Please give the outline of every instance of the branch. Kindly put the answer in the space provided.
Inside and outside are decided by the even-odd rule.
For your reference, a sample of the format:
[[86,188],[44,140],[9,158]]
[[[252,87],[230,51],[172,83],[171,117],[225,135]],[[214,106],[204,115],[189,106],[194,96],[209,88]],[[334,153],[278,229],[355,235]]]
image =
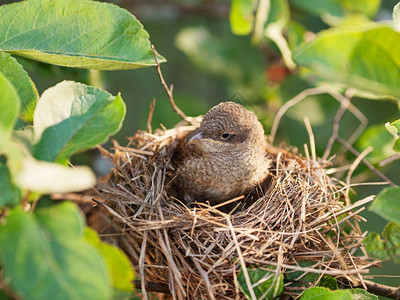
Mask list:
[[155,61],[156,65],[156,69],[162,84],[167,94],[171,105],[177,114],[183,118],[181,119],[187,120],[187,116],[178,108],[174,101],[172,93],[172,88],[168,88],[168,87],[165,81],[161,72],[160,64],[158,60],[156,51],[153,44],[152,46],[151,44],[151,48],[154,54]]
[[150,104],[150,108],[147,121],[147,131],[148,133],[152,133],[151,121],[152,121],[155,105],[155,98],[153,98]]
[[[170,290],[168,285],[163,283],[156,283],[145,280],[144,284],[147,291],[160,293],[169,294],[170,294]],[[142,289],[141,283],[142,282],[138,280],[134,280],[133,283],[136,289]]]
[[381,284],[370,281],[364,281],[364,282],[367,287],[367,291],[374,294],[379,295],[377,296],[382,296],[393,299],[400,299],[400,287],[394,287]]
[[[390,186],[397,187],[397,185],[395,184],[388,178],[382,173],[373,166],[367,159],[363,158],[362,161],[373,173],[383,180],[387,182]],[[350,144],[341,138],[337,136],[336,139],[339,143],[343,145],[346,149],[356,156],[358,157],[360,154],[357,150],[353,148]]]

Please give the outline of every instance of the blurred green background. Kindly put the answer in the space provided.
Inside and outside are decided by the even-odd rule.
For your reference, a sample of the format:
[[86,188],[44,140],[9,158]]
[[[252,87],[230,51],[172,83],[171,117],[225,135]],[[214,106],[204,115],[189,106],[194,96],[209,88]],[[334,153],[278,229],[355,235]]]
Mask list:
[[[204,113],[214,105],[222,101],[232,100],[243,104],[256,112],[264,126],[266,133],[270,132],[273,119],[281,105],[303,90],[313,86],[308,79],[297,71],[290,71],[284,64],[280,51],[272,41],[264,40],[257,44],[253,43],[251,36],[237,36],[232,33],[229,20],[231,2],[226,0],[172,0],[168,1],[146,0],[115,0],[109,1],[129,10],[142,22],[158,52],[168,60],[161,67],[165,80],[174,86],[174,97],[177,104],[187,115],[195,116]],[[78,69],[70,69],[19,59],[37,86],[39,93],[61,81],[68,79],[101,86],[114,95],[120,92],[127,105],[127,114],[122,130],[114,137],[124,146],[127,142],[127,137],[132,136],[137,130],[145,129],[150,102],[155,97],[156,104],[152,125],[154,130],[162,124],[167,127],[173,126],[181,119],[172,109],[154,68],[96,73]],[[304,116],[309,118],[315,135],[318,155],[322,155],[332,131],[332,121],[340,105],[337,101],[327,95],[309,97],[287,112],[281,123],[275,144],[285,143],[299,148],[301,153],[309,140],[303,121]],[[376,149],[369,157],[374,164],[392,153],[389,147],[392,137],[384,128],[385,123],[399,118],[398,103],[390,99],[376,100],[356,98],[351,101],[368,118],[368,129],[356,144],[359,152],[372,144]],[[329,27],[336,22],[341,12],[334,11],[329,15],[318,10],[318,1],[291,0],[289,4],[292,22],[287,25],[291,29],[287,31],[289,45],[301,42],[300,35],[305,33],[311,35]],[[390,20],[393,8],[398,1],[394,0],[372,1],[347,1],[355,6],[360,5],[380,4],[371,18],[379,22]],[[345,139],[353,133],[360,122],[347,111],[341,121],[340,136]],[[364,230],[381,232],[386,222],[378,216],[367,211],[362,214],[369,222],[360,224]],[[100,173],[106,172],[99,161],[97,151],[93,150],[75,157],[75,162],[90,164]],[[381,191],[382,186],[368,186],[355,189],[354,201]],[[394,183],[400,184],[399,162],[381,169]],[[385,264],[383,269],[373,268],[374,274],[400,275],[400,265]],[[363,166],[358,166],[355,181],[379,181]],[[400,286],[400,278],[376,278],[377,282]],[[347,153],[343,154],[339,145],[335,145],[338,157],[345,156],[350,160],[355,157]],[[360,16],[353,16],[345,22],[359,22]],[[17,1],[1,1],[2,4]],[[315,1],[315,10],[310,9]]]

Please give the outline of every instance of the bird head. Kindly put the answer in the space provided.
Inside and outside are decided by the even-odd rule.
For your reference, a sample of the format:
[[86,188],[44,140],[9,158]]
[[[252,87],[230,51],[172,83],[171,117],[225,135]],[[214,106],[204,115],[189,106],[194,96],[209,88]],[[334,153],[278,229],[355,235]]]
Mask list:
[[256,115],[239,104],[231,102],[224,102],[214,107],[207,112],[202,121],[199,128],[195,131],[193,136],[189,139],[189,145],[193,146],[205,152],[218,152],[222,153],[233,152],[240,152],[252,148],[256,149],[260,147],[265,149],[265,140],[263,127],[257,119]]

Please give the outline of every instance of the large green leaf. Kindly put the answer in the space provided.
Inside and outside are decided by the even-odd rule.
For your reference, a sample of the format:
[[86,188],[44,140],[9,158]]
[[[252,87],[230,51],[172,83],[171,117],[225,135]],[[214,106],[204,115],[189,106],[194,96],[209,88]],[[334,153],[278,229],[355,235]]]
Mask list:
[[135,275],[128,258],[122,250],[113,245],[111,245],[101,241],[94,230],[86,227],[85,235],[85,239],[97,249],[102,255],[107,265],[108,271],[112,281],[112,285],[115,289],[129,292],[133,292],[133,286],[132,282],[135,277]]
[[81,166],[72,168],[54,163],[43,161],[39,161],[32,158],[23,158],[22,167],[15,175],[15,179],[18,186],[27,190],[38,192],[43,194],[60,193],[75,192],[85,190],[90,188],[96,183],[96,178],[91,169],[85,166]]
[[33,148],[33,153],[36,158],[41,160],[62,162],[69,158],[73,153],[94,147],[96,145],[107,141],[109,135],[116,133],[120,128],[125,115],[125,105],[119,94],[115,97],[107,92],[95,87],[88,86],[80,83],[65,81],[45,91],[39,100],[34,115],[34,124],[33,124],[36,143]]
[[[4,134],[10,136],[13,129],[19,113],[20,107],[20,100],[16,90],[10,81],[3,75],[0,70],[0,128]],[[0,151],[2,147],[1,143],[2,145],[5,141],[0,140],[1,144],[0,145]]]
[[38,98],[38,94],[35,86],[26,72],[23,68],[10,54],[0,51],[0,70],[3,74],[11,83],[15,88],[21,100],[21,112],[20,116],[22,120],[29,123],[32,122],[33,116],[33,112]]
[[392,260],[396,262],[400,262],[400,225],[390,222],[392,223],[388,223],[382,233],[382,237],[377,233],[373,232],[369,233],[363,241],[366,249],[369,256],[384,260]]
[[373,149],[371,153],[368,154],[368,159],[373,163],[378,163],[384,159],[396,153],[393,149],[393,137],[390,135],[382,124],[372,125],[367,128],[360,137],[357,143],[358,149],[365,149],[371,145],[373,145]]
[[84,225],[83,218],[79,210],[74,204],[66,202],[61,204],[40,209],[34,214],[27,213],[18,209],[10,212],[6,218],[5,223],[0,229],[0,256],[4,272],[3,276],[8,284],[21,299],[39,300],[48,299],[68,300],[73,299],[110,299],[112,291],[110,286],[105,264],[101,257],[95,248],[83,240],[82,236]]
[[369,209],[373,211],[387,220],[395,222],[400,225],[400,188],[396,187],[388,187],[379,193],[375,199],[370,206]]
[[[130,69],[155,65],[154,56],[150,46],[149,35],[143,28],[142,24],[131,14],[126,10],[112,4],[85,0],[29,0],[7,5],[0,6],[0,48],[4,51],[47,63],[64,66],[105,70]],[[165,61],[161,56],[159,61]]]
[[21,198],[21,194],[19,189],[15,186],[11,179],[10,173],[8,167],[0,162],[0,208],[3,207],[11,207],[16,205],[20,203]]
[[329,30],[319,33],[313,41],[296,48],[293,54],[294,60],[297,64],[311,68],[321,74],[326,78],[361,90],[366,91],[378,96],[391,96],[400,99],[400,55],[400,33],[385,25],[380,25],[372,24],[361,28],[345,29],[335,29]]

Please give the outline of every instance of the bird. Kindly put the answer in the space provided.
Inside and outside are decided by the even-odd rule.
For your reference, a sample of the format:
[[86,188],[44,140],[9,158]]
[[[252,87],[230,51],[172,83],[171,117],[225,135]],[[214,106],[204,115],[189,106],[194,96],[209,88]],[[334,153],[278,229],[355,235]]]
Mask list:
[[209,110],[204,116],[198,128],[189,133],[183,138],[178,146],[173,159],[176,171],[174,186],[178,196],[188,206],[196,201],[216,205],[248,193],[265,180],[269,173],[270,160],[267,155],[267,144],[263,126],[258,120],[255,114],[241,105],[233,102],[222,102]]

